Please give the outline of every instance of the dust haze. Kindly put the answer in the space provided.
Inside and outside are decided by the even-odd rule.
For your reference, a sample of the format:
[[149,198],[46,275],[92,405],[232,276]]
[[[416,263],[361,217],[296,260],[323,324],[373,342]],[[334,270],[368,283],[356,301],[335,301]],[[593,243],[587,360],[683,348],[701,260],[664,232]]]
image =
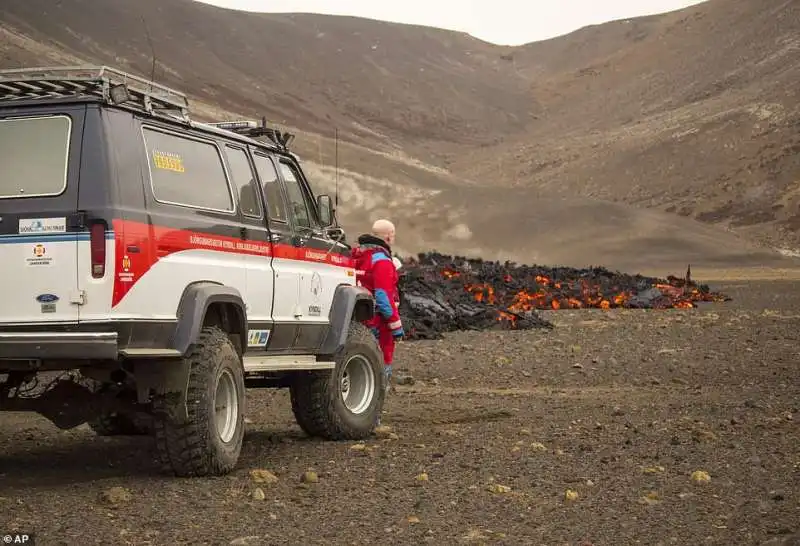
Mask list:
[[[399,184],[389,179],[371,177],[340,167],[338,175],[339,200],[338,217],[352,243],[360,233],[365,233],[376,218],[386,217],[395,222],[400,233],[396,249],[402,256],[435,250],[445,253],[494,260],[581,267],[595,265],[662,276],[684,272],[688,264],[707,269],[792,267],[800,261],[781,252],[756,246],[732,232],[655,210],[639,210],[626,205],[589,199],[540,198],[525,190],[505,189],[499,192],[480,188],[432,189]],[[334,195],[336,190],[336,168],[305,160],[305,171],[316,192]]]

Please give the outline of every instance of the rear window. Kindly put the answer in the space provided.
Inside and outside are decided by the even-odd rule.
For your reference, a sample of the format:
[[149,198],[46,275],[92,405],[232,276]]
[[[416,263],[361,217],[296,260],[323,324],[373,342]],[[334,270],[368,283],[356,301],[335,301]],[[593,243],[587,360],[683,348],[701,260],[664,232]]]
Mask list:
[[56,116],[0,119],[0,199],[13,198],[55,196],[61,194],[67,187],[67,171],[71,130],[71,119],[67,116]]
[[175,135],[152,129],[143,129],[150,169],[153,193],[156,200],[164,203],[225,212],[234,212],[233,199],[220,152],[216,145],[210,142]]

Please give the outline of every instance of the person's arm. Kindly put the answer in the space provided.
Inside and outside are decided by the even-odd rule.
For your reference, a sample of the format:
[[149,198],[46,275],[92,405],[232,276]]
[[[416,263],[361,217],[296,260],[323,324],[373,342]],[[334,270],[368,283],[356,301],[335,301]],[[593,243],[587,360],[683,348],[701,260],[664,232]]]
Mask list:
[[393,286],[395,277],[395,270],[394,265],[390,259],[382,254],[377,254],[373,256],[373,268],[374,292],[376,303],[376,308],[383,321],[387,324],[394,337],[402,337],[404,334],[403,328],[396,303],[391,295],[397,287]]

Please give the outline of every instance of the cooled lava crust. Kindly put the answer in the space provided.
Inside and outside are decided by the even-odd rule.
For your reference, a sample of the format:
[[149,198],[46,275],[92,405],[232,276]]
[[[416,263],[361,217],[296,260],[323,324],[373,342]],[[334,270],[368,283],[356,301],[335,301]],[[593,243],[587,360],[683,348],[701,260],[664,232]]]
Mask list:
[[730,301],[729,297],[692,281],[690,267],[683,278],[672,276],[662,279],[611,271],[603,267],[576,268],[522,265],[448,256],[437,253],[426,253],[404,260],[400,273],[401,306],[400,311],[408,339],[439,339],[444,332],[466,330],[553,328],[552,324],[539,315],[536,310],[637,308],[646,309],[693,308],[702,302]]

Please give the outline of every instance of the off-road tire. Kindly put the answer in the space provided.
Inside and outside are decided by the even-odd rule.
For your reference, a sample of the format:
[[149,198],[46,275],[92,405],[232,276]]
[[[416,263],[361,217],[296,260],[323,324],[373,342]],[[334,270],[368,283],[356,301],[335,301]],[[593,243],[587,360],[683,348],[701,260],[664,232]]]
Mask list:
[[[290,394],[292,409],[296,420],[301,429],[310,436],[331,440],[360,440],[369,437],[373,432],[382,410],[385,398],[385,378],[382,353],[374,336],[369,329],[357,322],[350,322],[348,336],[344,346],[335,356],[336,368],[330,371],[308,372],[299,373],[290,387]],[[376,382],[372,401],[367,410],[360,414],[354,414],[345,406],[341,391],[341,380],[345,365],[353,355],[361,355],[369,361]]]
[[[225,332],[215,327],[206,327],[201,332],[186,358],[190,366],[187,397],[188,420],[184,423],[174,422],[164,406],[168,402],[162,398],[154,400],[154,416],[153,423],[156,448],[165,471],[171,472],[180,477],[190,477],[227,474],[235,468],[240,454],[245,428],[244,418],[245,390],[243,364],[232,342]],[[222,442],[215,423],[215,396],[220,376],[224,370],[230,372],[234,380],[238,401],[235,433],[228,443]]]
[[88,422],[88,426],[99,436],[130,436],[147,435],[151,433],[149,429],[141,423],[137,423],[133,417],[125,413],[105,413],[94,419]]

